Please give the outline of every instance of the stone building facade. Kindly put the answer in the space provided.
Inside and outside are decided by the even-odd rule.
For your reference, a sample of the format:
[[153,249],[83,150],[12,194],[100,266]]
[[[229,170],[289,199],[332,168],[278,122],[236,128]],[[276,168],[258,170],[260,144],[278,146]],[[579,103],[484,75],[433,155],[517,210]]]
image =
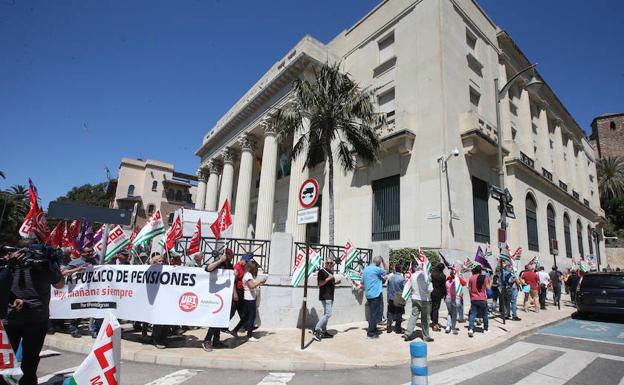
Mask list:
[[[393,247],[419,247],[445,249],[472,256],[477,246],[497,242],[498,203],[488,197],[488,186],[498,186],[496,118],[494,80],[502,84],[531,63],[508,34],[499,28],[473,0],[395,0],[382,2],[360,20],[325,45],[308,35],[278,60],[236,104],[208,131],[195,155],[201,158],[196,208],[215,211],[228,199],[233,210],[235,237],[269,240],[274,232],[289,232],[295,241],[311,240],[326,243],[328,239],[327,171],[322,165],[314,169],[302,169],[302,160],[284,164],[293,143],[277,143],[276,128],[266,124],[267,115],[287,101],[293,80],[314,78],[314,71],[326,61],[336,62],[362,86],[375,89],[379,110],[387,115],[389,125],[382,130],[379,162],[359,165],[355,172],[335,173],[335,215],[336,243],[340,245],[349,240],[361,248],[383,243]],[[599,234],[604,215],[599,203],[594,153],[583,131],[547,83],[537,89],[525,89],[530,74],[525,75],[509,91],[500,102],[505,183],[513,195],[516,218],[509,221],[508,240],[512,248],[522,247],[524,261],[538,254],[546,264],[552,263],[549,239],[558,239],[560,265],[570,265],[571,257],[594,255],[605,248]],[[297,226],[298,186],[310,176],[320,182],[320,226]],[[459,155],[444,160],[456,148]]]
[[173,213],[180,208],[194,208],[197,186],[197,176],[183,173],[174,170],[174,165],[155,160],[147,160],[123,158],[120,163],[112,207],[122,209],[133,210],[137,205],[136,225],[141,227],[152,214],[156,210],[160,209],[165,223],[170,224],[173,219]]
[[624,113],[609,113],[594,118],[591,124],[592,129],[591,142],[598,159],[609,157],[624,157]]

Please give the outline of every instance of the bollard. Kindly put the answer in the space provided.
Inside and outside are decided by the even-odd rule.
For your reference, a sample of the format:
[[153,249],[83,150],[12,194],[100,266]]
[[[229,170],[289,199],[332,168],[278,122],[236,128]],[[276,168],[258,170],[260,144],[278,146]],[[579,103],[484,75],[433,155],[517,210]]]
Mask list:
[[413,385],[428,385],[427,351],[427,345],[425,342],[415,341],[410,343],[411,367],[412,380],[411,383]]

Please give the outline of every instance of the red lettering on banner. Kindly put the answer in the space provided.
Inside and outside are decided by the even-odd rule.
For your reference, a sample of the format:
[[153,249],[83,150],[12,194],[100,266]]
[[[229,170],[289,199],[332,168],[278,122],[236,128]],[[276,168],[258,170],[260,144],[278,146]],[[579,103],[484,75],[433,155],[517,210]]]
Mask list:
[[105,377],[109,385],[117,385],[117,382],[115,378],[116,369],[117,368],[113,367],[112,368],[104,372]]
[[6,350],[12,349],[12,346],[10,345],[10,341],[7,341],[5,344],[3,340],[4,333],[4,329],[1,322],[0,323],[0,349],[8,349]]
[[14,354],[10,353],[8,355],[8,359],[9,357],[8,363],[5,363],[4,357],[4,353],[0,353],[0,369],[5,369],[14,368],[15,358]]
[[91,384],[92,385],[104,385],[104,384],[101,380],[101,379],[100,375],[96,375],[98,376],[92,378],[89,380]]
[[104,357],[104,353],[110,350],[112,350],[113,346],[112,340],[111,342],[101,346],[94,350],[94,354],[101,368],[103,369],[108,368],[109,364],[105,356]]

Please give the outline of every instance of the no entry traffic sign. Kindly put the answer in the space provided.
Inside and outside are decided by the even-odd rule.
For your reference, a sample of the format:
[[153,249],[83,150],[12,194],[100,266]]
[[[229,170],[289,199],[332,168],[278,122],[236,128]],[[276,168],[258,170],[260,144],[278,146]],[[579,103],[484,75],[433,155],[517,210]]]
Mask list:
[[299,191],[299,202],[303,208],[308,208],[313,207],[316,203],[318,198],[319,192],[318,182],[314,179],[309,179],[304,181]]

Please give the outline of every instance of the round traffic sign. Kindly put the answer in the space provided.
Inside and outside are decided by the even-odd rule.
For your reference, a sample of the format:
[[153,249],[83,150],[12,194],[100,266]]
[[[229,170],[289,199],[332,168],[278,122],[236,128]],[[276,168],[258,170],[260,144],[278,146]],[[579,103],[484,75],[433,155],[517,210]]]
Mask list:
[[318,198],[319,192],[318,182],[314,179],[309,179],[304,181],[299,191],[299,202],[303,208],[309,208],[315,205]]

